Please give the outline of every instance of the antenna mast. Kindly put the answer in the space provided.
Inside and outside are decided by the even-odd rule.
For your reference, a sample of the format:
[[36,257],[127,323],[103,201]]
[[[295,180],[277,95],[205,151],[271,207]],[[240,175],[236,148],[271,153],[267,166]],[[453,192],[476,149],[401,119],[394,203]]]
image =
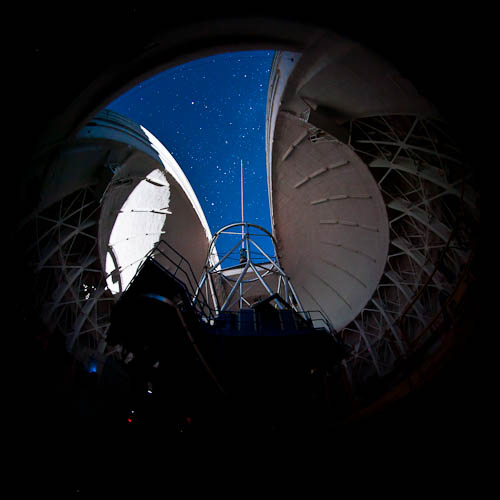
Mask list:
[[[241,158],[241,167],[240,171],[241,185],[241,220],[243,224],[244,221],[244,208],[243,187],[243,163]],[[242,225],[242,237],[241,248],[244,249],[244,226]]]

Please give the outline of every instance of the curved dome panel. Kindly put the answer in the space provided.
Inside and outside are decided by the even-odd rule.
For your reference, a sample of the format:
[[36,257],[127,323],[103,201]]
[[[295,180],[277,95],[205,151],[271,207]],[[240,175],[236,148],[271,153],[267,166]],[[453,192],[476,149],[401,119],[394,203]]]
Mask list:
[[[99,236],[100,258],[106,273],[108,286],[112,293],[119,293],[125,290],[144,258],[161,239],[165,240],[190,262],[196,277],[201,273],[211,234],[204,214],[196,196],[188,180],[175,160],[165,148],[149,131],[141,127],[134,133],[140,137],[141,142],[135,142],[138,148],[117,168],[101,200],[102,204],[99,226]],[[155,257],[168,269],[174,265],[166,259],[164,255],[159,254]],[[92,129],[91,134],[97,139],[99,131]],[[114,113],[106,111],[106,117],[114,117]],[[105,128],[101,133],[109,133],[109,129]]]
[[114,223],[110,234],[105,234],[105,230],[101,232],[101,249],[107,247],[105,267],[108,287],[112,293],[123,292],[131,281],[144,257],[155,245],[162,238],[165,221],[169,213],[170,195],[170,188],[165,172],[158,168],[148,173],[137,181],[127,178],[123,168],[117,179],[113,179],[112,184],[108,187],[101,211],[101,221],[100,228],[107,228],[106,221],[112,219]]
[[[387,257],[389,234],[385,205],[377,185],[367,167],[349,147],[336,141],[315,141],[315,129],[287,114],[277,121],[278,132],[275,136],[274,153],[276,161],[273,176],[274,225],[282,265],[295,284],[304,307],[308,310],[320,310],[327,315],[335,328],[340,329],[353,320],[372,295],[383,271]],[[292,138],[293,150],[287,147],[288,142],[281,137]]]

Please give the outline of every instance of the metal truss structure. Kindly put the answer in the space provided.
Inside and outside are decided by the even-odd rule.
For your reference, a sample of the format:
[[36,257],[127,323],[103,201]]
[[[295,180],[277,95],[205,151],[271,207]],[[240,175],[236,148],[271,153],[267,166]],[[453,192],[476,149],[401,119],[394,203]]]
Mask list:
[[356,318],[340,332],[342,340],[352,347],[352,356],[343,363],[354,386],[364,383],[369,378],[382,377],[392,371],[399,360],[408,356],[427,340],[439,341],[439,332],[460,297],[473,249],[472,228],[476,227],[479,220],[478,200],[471,171],[447,131],[445,123],[416,116],[391,115],[356,119],[349,121],[349,146],[365,161],[377,182],[385,201],[389,221],[390,239],[389,253],[382,278],[370,300]]
[[100,211],[99,197],[91,186],[77,190],[39,213],[23,228],[31,243],[27,249],[27,257],[35,272],[37,308],[42,312],[42,320],[52,331],[64,334],[67,348],[86,361],[86,353],[103,351],[109,325],[111,308],[115,301],[106,284],[106,276],[101,266],[98,250],[98,223]]
[[[225,226],[215,233],[211,241],[203,274],[200,279],[194,298],[195,302],[205,289],[205,297],[211,297],[211,306],[217,315],[222,312],[249,308],[260,301],[270,298],[277,308],[289,307],[298,313],[313,321],[320,321],[332,331],[331,327],[323,317],[314,317],[315,311],[305,311],[289,277],[281,266],[278,258],[275,239],[266,229],[258,225],[245,222],[239,222]],[[214,260],[213,256],[216,245],[219,257]]]

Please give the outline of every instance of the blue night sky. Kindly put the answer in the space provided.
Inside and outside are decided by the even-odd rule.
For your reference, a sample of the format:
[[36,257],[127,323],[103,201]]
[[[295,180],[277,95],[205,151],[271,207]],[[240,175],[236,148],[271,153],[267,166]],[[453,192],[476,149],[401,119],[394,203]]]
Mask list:
[[266,105],[269,75],[274,51],[255,51],[223,54],[194,61],[161,73],[140,84],[118,98],[107,107],[142,125],[157,137],[174,157],[189,179],[204,211],[212,233],[227,224],[241,220],[240,187],[240,160],[243,160],[244,176],[244,204],[245,220],[262,226],[271,231],[266,177],[265,144],[265,125]]

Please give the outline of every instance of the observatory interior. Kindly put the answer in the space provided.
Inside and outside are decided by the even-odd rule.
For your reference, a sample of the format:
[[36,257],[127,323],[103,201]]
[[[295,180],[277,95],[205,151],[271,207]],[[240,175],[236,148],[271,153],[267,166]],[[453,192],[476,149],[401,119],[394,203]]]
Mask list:
[[[191,434],[314,433],[337,437],[363,423],[402,429],[440,426],[461,403],[472,413],[475,384],[462,371],[473,351],[478,299],[479,173],[456,123],[462,115],[441,87],[433,93],[425,72],[410,71],[393,50],[388,57],[372,49],[370,31],[347,34],[317,21],[236,18],[204,21],[134,31],[133,43],[81,46],[76,32],[68,41],[75,52],[96,55],[83,59],[81,71],[54,82],[49,107],[37,93],[38,118],[28,139],[30,150],[24,177],[13,184],[24,206],[12,231],[17,247],[17,296],[24,299],[14,306],[23,320],[22,340],[31,368],[23,377],[31,405],[49,407],[45,421],[58,433],[76,426],[91,433],[112,429],[175,436]],[[140,124],[105,108],[112,99],[151,75],[208,54],[264,48],[275,50],[267,94],[266,141],[267,186],[272,232],[237,216],[233,225],[210,229],[193,187],[165,145]],[[58,67],[50,54],[42,53],[39,65]],[[261,239],[270,239],[274,254],[262,250]],[[425,419],[430,405],[442,420]],[[426,69],[420,58],[416,68]]]

